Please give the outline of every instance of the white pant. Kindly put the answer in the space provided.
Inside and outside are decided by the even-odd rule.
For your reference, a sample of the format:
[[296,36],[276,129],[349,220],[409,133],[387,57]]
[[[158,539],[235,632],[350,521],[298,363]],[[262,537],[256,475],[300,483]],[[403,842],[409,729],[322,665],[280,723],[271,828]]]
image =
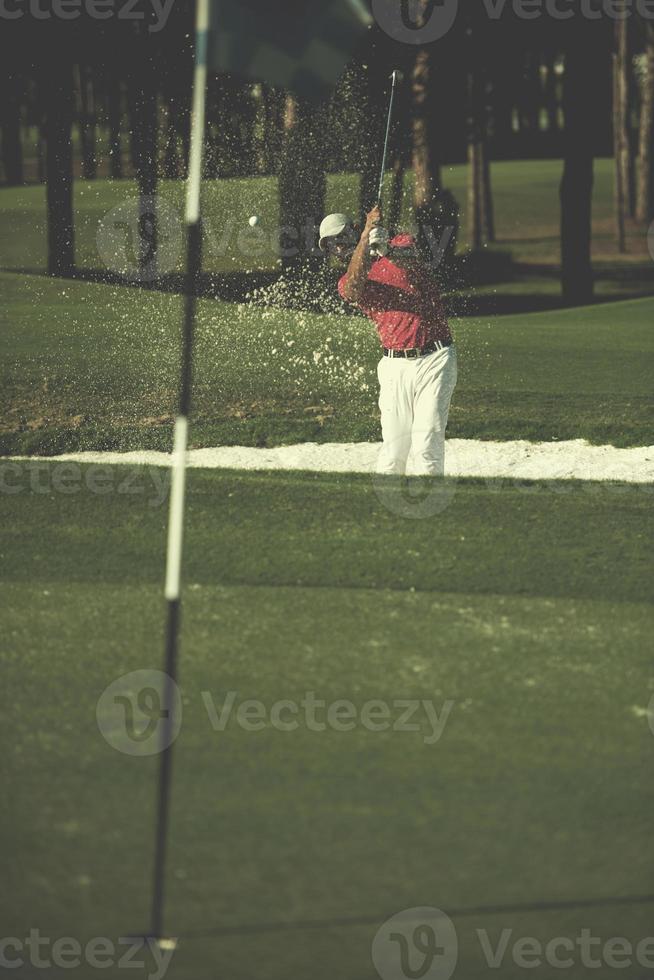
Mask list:
[[378,376],[380,387],[379,406],[381,413],[383,444],[377,463],[377,472],[383,474],[403,474],[407,471],[415,475],[444,475],[445,433],[451,398],[457,381],[457,353],[453,345],[418,358],[413,359],[382,357],[378,366]]

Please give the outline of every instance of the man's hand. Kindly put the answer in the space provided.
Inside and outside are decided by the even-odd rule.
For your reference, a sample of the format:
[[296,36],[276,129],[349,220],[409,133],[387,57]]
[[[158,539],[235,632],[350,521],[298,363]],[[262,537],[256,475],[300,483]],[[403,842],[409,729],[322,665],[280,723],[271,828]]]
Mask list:
[[367,216],[364,232],[368,237],[369,254],[375,258],[387,255],[388,249],[389,235],[386,229],[382,227],[383,218],[380,204],[376,204]]
[[376,204],[367,216],[364,231],[364,233],[368,233],[375,227],[381,225],[383,220],[381,208],[379,204]]
[[376,257],[382,257],[388,254],[389,246],[389,234],[387,230],[380,226],[374,226],[369,234],[369,250],[370,254]]

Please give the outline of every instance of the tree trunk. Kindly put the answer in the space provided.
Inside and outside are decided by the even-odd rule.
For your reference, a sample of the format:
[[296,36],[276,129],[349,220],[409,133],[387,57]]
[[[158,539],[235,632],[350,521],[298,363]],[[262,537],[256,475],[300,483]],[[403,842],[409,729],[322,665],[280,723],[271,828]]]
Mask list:
[[441,176],[439,160],[437,129],[434,108],[431,104],[430,93],[435,88],[431,76],[433,69],[433,48],[418,49],[412,73],[413,136],[414,209],[433,207],[441,185]]
[[300,97],[288,94],[286,100],[284,127],[284,142],[280,165],[279,184],[281,228],[280,235],[280,253],[283,268],[287,270],[320,267],[323,261],[317,253],[317,229],[324,214],[326,183],[321,146],[322,126],[316,110]]
[[557,82],[555,66],[556,62],[556,54],[554,50],[550,49],[546,56],[545,104],[548,123],[548,134],[551,141],[554,138],[558,138],[559,130],[557,87]]
[[523,58],[521,83],[519,91],[520,107],[519,115],[520,125],[521,149],[528,156],[532,156],[538,149],[538,142],[542,96],[540,76],[540,52],[537,50],[527,51]]
[[107,88],[107,109],[109,129],[109,154],[110,176],[114,179],[121,179],[123,175],[122,158],[121,124],[122,118],[121,83],[117,72],[112,65],[108,71]]
[[74,270],[73,178],[73,167],[71,134],[73,119],[73,78],[72,65],[63,58],[59,61],[52,60],[42,72],[41,81],[45,119],[46,157],[48,249],[48,274],[58,276],[70,276]]
[[483,155],[484,123],[484,77],[476,57],[473,54],[468,83],[469,102],[468,111],[469,138],[468,151],[468,236],[470,245],[474,250],[481,249],[484,237],[484,185],[483,174],[484,170]]
[[43,120],[38,125],[37,148],[37,178],[40,183],[46,183],[47,177],[46,159],[47,151],[47,144],[45,132],[45,121]]
[[504,159],[512,157],[515,145],[515,137],[513,120],[518,79],[514,52],[506,51],[503,57],[494,59],[492,78],[494,133],[494,156]]
[[482,207],[482,198],[480,191],[479,171],[480,167],[480,152],[481,148],[479,142],[471,140],[468,149],[468,200],[467,204],[468,216],[468,237],[470,246],[475,250],[480,249],[483,243],[482,223],[483,219]]
[[[377,201],[379,181],[380,155],[381,150],[377,149],[377,153],[369,152],[365,154],[361,169],[359,196],[359,221],[362,222],[367,214]],[[369,146],[371,152],[373,147]]]
[[576,19],[567,25],[563,104],[565,120],[564,139],[564,169],[560,189],[561,211],[561,243],[562,289],[564,300],[571,305],[589,303],[593,295],[593,277],[591,261],[591,217],[594,155],[597,142],[597,122],[594,113],[595,98],[605,66],[605,52],[603,46],[603,35],[595,23]]
[[[615,22],[616,42],[615,73],[616,77],[615,89],[616,101],[614,108],[614,133],[617,129],[616,145],[618,154],[617,161],[621,182],[624,216],[633,217],[633,165],[631,149],[630,124],[630,59],[628,19],[624,18]],[[625,0],[622,0],[622,6],[626,11]]]
[[[140,200],[139,207],[139,266],[141,279],[151,281],[157,277],[157,231],[156,208],[157,176],[157,96],[154,67],[145,56],[141,65],[134,72],[130,80],[130,108],[133,164],[135,168]],[[143,41],[144,49],[147,42]]]
[[248,82],[244,87],[242,100],[240,108],[241,127],[243,146],[243,173],[247,176],[251,176],[257,173],[257,139],[256,135],[257,105],[254,93],[256,86]]
[[640,222],[650,222],[654,217],[654,49],[654,24],[650,21],[645,25],[646,37],[646,70],[644,78],[640,120],[639,164],[638,173],[638,185],[636,217]]
[[6,183],[11,186],[21,185],[24,181],[23,168],[23,159],[20,120],[20,110],[22,89],[21,78],[13,72],[5,81],[3,88],[3,97],[1,107],[1,120],[2,156]]
[[160,117],[159,121],[160,135],[160,142],[163,147],[162,160],[162,172],[165,179],[178,179],[180,175],[179,159],[177,149],[177,130],[175,116],[175,107],[172,101],[165,95],[160,104]]
[[635,218],[636,202],[636,188],[637,180],[636,171],[638,148],[638,133],[634,125],[632,108],[636,103],[638,91],[638,86],[634,68],[634,41],[633,26],[627,20],[627,58],[626,97],[625,122],[628,157],[627,161],[628,171],[628,186],[629,198],[627,204],[629,218]]
[[614,154],[614,210],[617,251],[623,255],[626,251],[625,218],[625,196],[624,173],[622,166],[622,149],[621,140],[622,130],[620,102],[620,80],[618,66],[618,54],[613,54],[613,115],[614,119],[613,132]]
[[[433,123],[438,139],[438,144],[435,148],[438,162],[442,168],[445,163],[459,162],[465,159],[467,147],[467,67],[464,59],[459,52],[461,41],[458,37],[451,45],[442,50],[438,45],[432,59],[434,63],[430,81],[434,99],[438,99],[437,116],[432,112],[434,119]],[[440,173],[444,185],[447,181],[447,174]]]
[[396,233],[399,229],[401,219],[405,170],[404,161],[400,150],[393,161],[392,172],[390,202],[387,214],[385,218],[386,225],[391,232]]
[[481,185],[481,196],[483,208],[484,224],[484,231],[487,242],[494,243],[496,239],[494,209],[491,178],[490,157],[488,140],[486,137],[481,144],[481,154],[482,158],[480,171]]
[[278,173],[280,156],[282,143],[284,98],[279,91],[268,84],[262,83],[262,92],[263,132],[261,150],[261,169],[263,174],[272,175]]
[[86,179],[93,179],[97,176],[95,111],[93,87],[93,74],[87,65],[79,64],[76,71],[77,91],[77,111],[82,160],[82,176]]

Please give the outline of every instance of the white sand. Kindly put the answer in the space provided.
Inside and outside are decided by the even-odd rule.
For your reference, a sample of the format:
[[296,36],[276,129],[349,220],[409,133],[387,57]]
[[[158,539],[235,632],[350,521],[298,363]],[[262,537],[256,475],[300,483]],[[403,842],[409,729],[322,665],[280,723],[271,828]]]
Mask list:
[[[642,483],[654,482],[654,446],[623,449],[607,446],[594,446],[581,439],[549,443],[534,443],[525,441],[499,442],[454,439],[447,442],[446,473],[451,476],[501,477],[519,479],[558,479],[613,480]],[[200,468],[224,468],[248,470],[297,470],[331,472],[372,472],[379,449],[379,444],[366,443],[306,443],[274,448],[222,447],[193,450],[188,453],[188,466]],[[170,465],[170,456],[163,452],[138,451],[125,453],[109,452],[89,452],[71,453],[47,459],[85,463],[117,464]]]

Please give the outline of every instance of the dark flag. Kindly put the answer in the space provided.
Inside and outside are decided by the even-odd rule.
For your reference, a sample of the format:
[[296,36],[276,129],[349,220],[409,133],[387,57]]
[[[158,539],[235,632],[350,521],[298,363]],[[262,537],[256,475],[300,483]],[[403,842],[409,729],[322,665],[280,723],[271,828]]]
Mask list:
[[362,33],[373,21],[362,0],[240,0],[212,0],[207,60],[209,69],[229,72],[264,81],[282,88],[291,89],[314,102],[327,98],[353,52]]

